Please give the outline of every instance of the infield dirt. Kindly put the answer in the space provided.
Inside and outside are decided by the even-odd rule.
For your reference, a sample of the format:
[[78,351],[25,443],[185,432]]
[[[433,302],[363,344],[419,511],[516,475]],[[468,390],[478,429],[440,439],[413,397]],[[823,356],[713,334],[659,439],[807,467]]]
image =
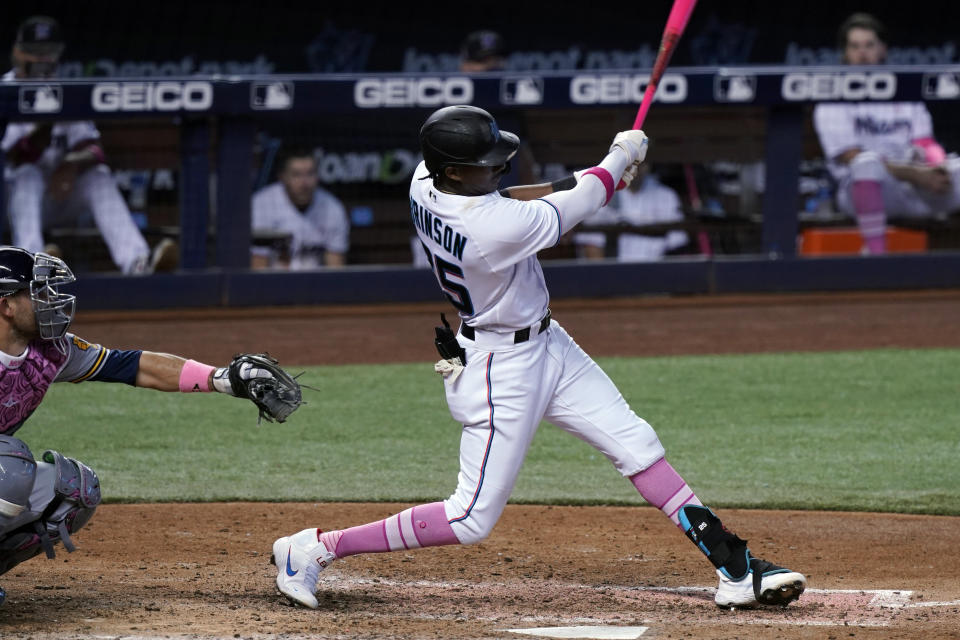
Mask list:
[[[725,523],[748,536],[755,553],[807,574],[811,590],[787,609],[724,612],[713,605],[710,589],[716,585],[711,567],[658,511],[651,508],[509,506],[489,539],[477,546],[353,557],[337,563],[322,575],[319,611],[294,608],[276,594],[269,556],[273,538],[309,526],[335,528],[382,518],[408,505],[220,503],[216,504],[104,505],[77,538],[79,550],[50,561],[34,559],[0,578],[9,598],[0,611],[0,638],[193,638],[521,638],[506,629],[587,624],[650,627],[643,638],[960,638],[960,518],[860,513],[724,510]],[[556,302],[553,314],[593,356],[865,349],[883,347],[960,347],[960,292],[938,292]],[[108,314],[80,314],[74,327],[79,336],[116,347],[135,347],[183,354],[210,363],[226,362],[235,352],[268,350],[286,365],[433,360],[432,333],[443,304],[407,306]]]

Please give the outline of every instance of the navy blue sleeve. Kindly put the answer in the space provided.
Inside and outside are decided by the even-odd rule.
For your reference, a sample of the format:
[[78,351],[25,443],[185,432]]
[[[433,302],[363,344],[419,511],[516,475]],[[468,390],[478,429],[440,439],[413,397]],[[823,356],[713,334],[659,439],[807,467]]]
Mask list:
[[121,350],[111,349],[107,355],[102,365],[96,373],[87,379],[108,382],[120,382],[134,386],[139,368],[139,364],[142,350]]

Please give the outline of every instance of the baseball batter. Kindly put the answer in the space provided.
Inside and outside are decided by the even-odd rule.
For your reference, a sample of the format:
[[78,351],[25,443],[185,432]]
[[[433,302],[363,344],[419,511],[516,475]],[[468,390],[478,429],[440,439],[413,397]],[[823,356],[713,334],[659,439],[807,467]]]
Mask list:
[[[35,252],[44,249],[43,228],[73,219],[90,212],[109,250],[112,260],[124,274],[148,274],[158,262],[172,260],[174,255],[153,256],[143,236],[137,227],[105,161],[104,153],[99,141],[101,135],[92,121],[48,123],[13,122],[8,124],[0,145],[6,157],[5,178],[8,197],[7,212],[14,244]],[[11,57],[15,67],[2,77],[3,81],[46,78],[54,76],[64,46],[57,22],[50,17],[36,16],[25,20],[18,29]],[[51,99],[44,87],[38,87],[34,108],[43,111],[40,101]],[[165,242],[160,250],[171,255],[176,248]]]
[[419,133],[424,162],[417,168],[410,187],[411,217],[441,289],[462,318],[457,336],[448,328],[437,328],[437,345],[443,359],[435,366],[443,376],[449,412],[463,425],[458,486],[447,500],[413,507],[381,521],[327,533],[313,527],[275,541],[273,548],[279,590],[293,601],[315,609],[318,572],[339,558],[356,554],[479,542],[489,535],[508,499],[538,424],[543,418],[596,447],[654,505],[687,534],[715,566],[720,581],[715,603],[722,606],[784,605],[798,598],[806,586],[805,576],[753,557],[743,540],[727,531],[664,458],[664,449],[652,427],[634,414],[610,379],[549,314],[549,297],[536,252],[556,244],[562,235],[608,202],[622,176],[628,180],[646,154],[647,138],[641,130],[618,133],[601,164],[558,182],[497,191],[499,180],[520,142],[514,134],[499,130],[490,113],[472,106],[442,108],[429,117]]
[[[924,103],[911,103],[823,103],[816,106],[813,114],[814,124],[830,170],[838,183],[837,203],[841,210],[856,217],[866,253],[879,254],[886,251],[885,234],[888,215],[924,217],[960,209],[960,158],[947,156],[934,138],[931,117]],[[868,14],[858,13],[849,17],[840,28],[837,38],[845,63],[857,65],[880,65],[886,57],[885,28],[876,18]]]
[[[283,420],[299,406],[300,386],[270,360],[260,355],[244,354],[236,357],[227,367],[217,368],[169,354],[137,350],[110,349],[86,341],[68,332],[75,308],[75,297],[59,290],[76,279],[61,259],[15,247],[0,246],[0,441],[0,575],[43,551],[53,559],[58,541],[69,551],[74,551],[72,536],[89,521],[101,499],[97,474],[85,464],[54,451],[46,451],[37,461],[26,444],[13,436],[39,405],[53,382],[115,381],[163,391],[202,392],[216,391],[251,399],[268,419]],[[0,605],[6,597],[0,587]]]

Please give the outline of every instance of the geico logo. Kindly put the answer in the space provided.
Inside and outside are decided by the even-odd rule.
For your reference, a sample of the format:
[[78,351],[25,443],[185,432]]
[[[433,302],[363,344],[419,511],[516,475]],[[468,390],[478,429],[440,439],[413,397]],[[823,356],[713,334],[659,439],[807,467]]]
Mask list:
[[473,100],[473,83],[471,79],[463,77],[451,78],[419,78],[363,79],[356,82],[354,89],[355,105],[362,108],[421,106],[438,106],[442,105],[468,103]]
[[[649,75],[580,75],[573,78],[570,87],[570,98],[574,104],[616,104],[641,102],[650,79]],[[653,100],[668,103],[679,103],[686,99],[688,91],[687,79],[683,76],[675,74],[664,74],[660,82]]]
[[213,86],[209,82],[201,81],[175,82],[171,81],[153,82],[97,83],[92,91],[92,106],[94,110],[104,112],[127,111],[202,111],[210,109],[213,103]]
[[896,94],[896,75],[889,72],[851,72],[847,73],[786,73],[782,81],[782,95],[785,100],[867,100],[888,100]]

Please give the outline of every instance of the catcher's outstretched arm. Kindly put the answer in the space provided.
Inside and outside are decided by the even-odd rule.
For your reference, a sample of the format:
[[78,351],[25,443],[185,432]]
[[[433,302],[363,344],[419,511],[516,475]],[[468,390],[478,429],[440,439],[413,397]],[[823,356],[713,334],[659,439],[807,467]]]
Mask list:
[[136,386],[164,391],[199,392],[210,392],[215,391],[250,400],[257,406],[260,418],[282,422],[302,404],[301,388],[297,380],[280,367],[275,359],[266,354],[238,354],[227,367],[218,368],[171,354],[143,351],[140,356],[136,379]]
[[[180,380],[182,371],[187,360],[181,357],[171,354],[143,351],[140,357],[139,367],[136,376],[136,386],[162,391],[173,392],[180,390]],[[206,384],[210,385],[209,379]]]

